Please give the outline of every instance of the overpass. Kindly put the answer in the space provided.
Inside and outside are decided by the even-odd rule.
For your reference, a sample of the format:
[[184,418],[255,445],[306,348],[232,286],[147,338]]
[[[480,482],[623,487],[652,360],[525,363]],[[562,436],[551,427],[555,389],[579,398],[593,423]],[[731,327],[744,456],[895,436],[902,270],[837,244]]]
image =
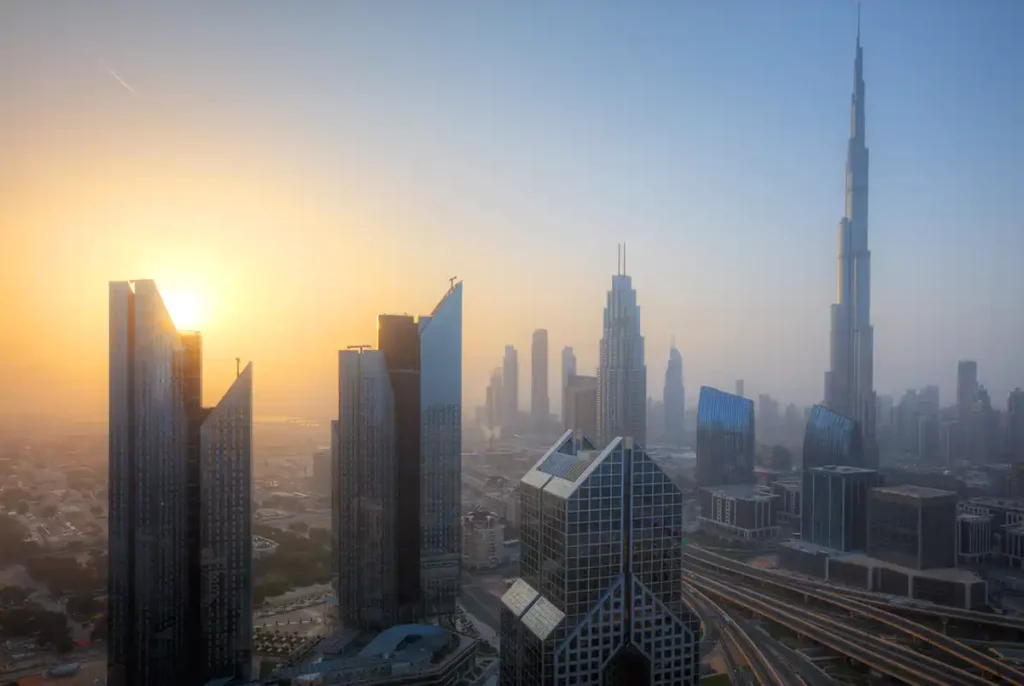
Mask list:
[[702,574],[691,572],[684,578],[697,588],[724,601],[766,618],[860,663],[877,672],[907,683],[940,686],[959,684],[967,686],[991,686],[991,682],[981,676],[946,664],[929,656],[923,655],[904,645],[869,635],[841,621],[792,605],[782,606],[776,598],[750,590],[722,583]]
[[[742,576],[776,588],[802,594],[806,598],[812,598],[828,606],[841,609],[853,616],[858,616],[887,627],[911,639],[932,645],[952,657],[989,675],[1002,679],[1011,684],[1024,684],[1024,672],[986,653],[971,647],[940,632],[883,609],[878,605],[889,606],[887,602],[872,603],[846,596],[831,589],[825,590],[819,586],[768,570],[760,569],[693,546],[688,546],[683,549],[684,556],[712,569]],[[937,608],[933,612],[942,613],[945,608]]]

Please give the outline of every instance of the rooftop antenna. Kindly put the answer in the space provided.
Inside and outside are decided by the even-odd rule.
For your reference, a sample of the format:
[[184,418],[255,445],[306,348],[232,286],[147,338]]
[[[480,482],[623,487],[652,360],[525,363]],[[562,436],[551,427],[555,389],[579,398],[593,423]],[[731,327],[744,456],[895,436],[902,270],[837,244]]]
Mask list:
[[236,378],[240,376],[240,358],[236,357]]
[[351,345],[347,346],[347,350],[358,350],[360,353],[367,349],[374,347],[368,344],[361,344],[359,345]]
[[617,245],[617,275],[621,275],[621,267],[622,259],[621,257],[622,247],[621,243]]
[[858,48],[860,45],[860,38],[861,16],[861,4],[862,3],[858,2],[857,7],[857,38],[856,38]]
[[624,242],[622,245],[622,271],[623,275],[627,275],[626,260],[626,245]]
[[454,276],[449,278],[450,286],[449,292],[454,291],[455,285],[455,283],[458,277]]

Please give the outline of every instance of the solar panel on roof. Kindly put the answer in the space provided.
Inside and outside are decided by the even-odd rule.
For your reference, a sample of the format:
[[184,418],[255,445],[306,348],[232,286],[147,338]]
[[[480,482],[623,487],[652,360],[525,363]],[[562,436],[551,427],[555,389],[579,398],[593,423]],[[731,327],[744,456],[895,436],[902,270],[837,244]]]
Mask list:
[[538,470],[556,477],[564,478],[564,474],[570,469],[576,461],[576,457],[557,452],[552,454],[538,466]]
[[577,459],[574,462],[566,472],[564,477],[566,480],[575,481],[580,477],[589,465],[589,463],[583,460]]

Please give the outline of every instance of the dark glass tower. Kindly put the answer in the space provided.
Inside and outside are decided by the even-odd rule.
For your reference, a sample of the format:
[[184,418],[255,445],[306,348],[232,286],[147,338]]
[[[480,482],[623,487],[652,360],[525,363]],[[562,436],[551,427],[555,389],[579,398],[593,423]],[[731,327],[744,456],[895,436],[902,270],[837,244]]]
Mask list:
[[250,504],[252,403],[251,366],[244,370],[215,409],[202,408],[202,342],[199,334],[177,332],[153,281],[110,283],[109,520],[108,682],[114,686],[202,683],[216,677],[247,677],[250,670],[252,625]]
[[707,487],[754,482],[755,419],[753,402],[748,399],[705,386],[700,389],[697,424],[697,462],[696,477],[698,486]]

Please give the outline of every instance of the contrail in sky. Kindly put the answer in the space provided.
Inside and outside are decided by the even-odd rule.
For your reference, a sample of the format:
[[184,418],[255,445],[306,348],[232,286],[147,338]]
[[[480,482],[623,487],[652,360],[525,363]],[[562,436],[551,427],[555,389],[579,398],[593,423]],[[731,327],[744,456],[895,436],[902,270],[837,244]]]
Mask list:
[[127,90],[132,94],[136,94],[136,91],[130,86],[112,69],[108,69],[109,74],[115,79]]

